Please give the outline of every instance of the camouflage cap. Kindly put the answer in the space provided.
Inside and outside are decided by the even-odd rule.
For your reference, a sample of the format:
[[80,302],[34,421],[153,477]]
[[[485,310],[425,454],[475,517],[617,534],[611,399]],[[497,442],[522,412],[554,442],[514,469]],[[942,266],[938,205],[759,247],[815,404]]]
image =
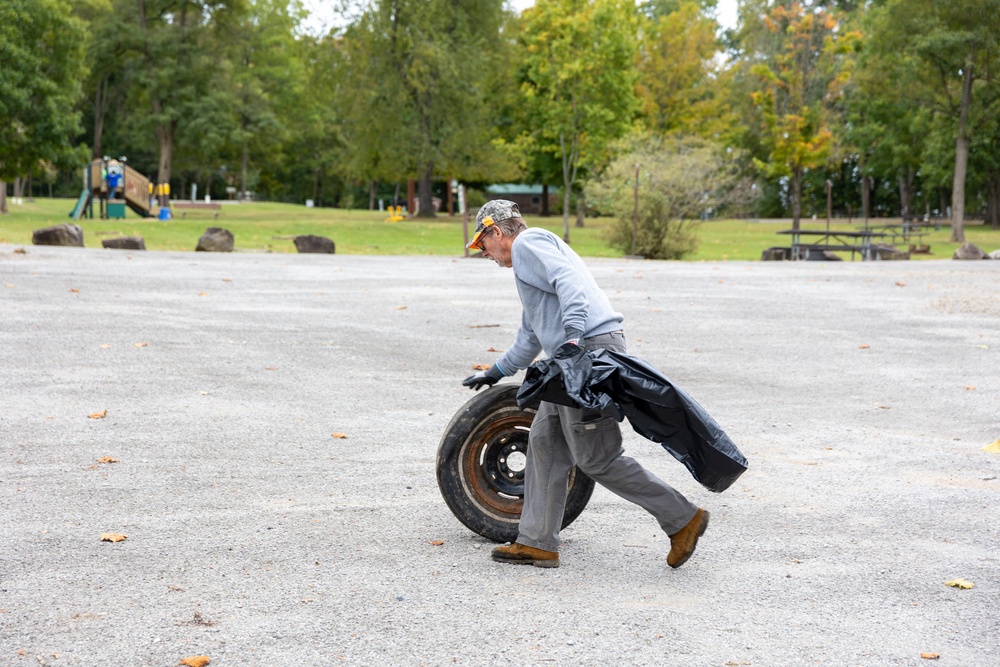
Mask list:
[[466,247],[471,248],[477,243],[485,230],[493,224],[513,218],[521,218],[518,205],[514,202],[508,200],[498,199],[489,201],[479,209],[477,216],[475,231],[472,239]]

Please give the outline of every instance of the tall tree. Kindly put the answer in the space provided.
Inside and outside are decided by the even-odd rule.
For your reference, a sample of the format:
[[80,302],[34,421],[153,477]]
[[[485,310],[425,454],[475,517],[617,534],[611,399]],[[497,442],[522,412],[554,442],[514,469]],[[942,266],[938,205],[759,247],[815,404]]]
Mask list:
[[0,5],[0,103],[0,213],[6,213],[6,180],[27,175],[41,160],[63,167],[72,167],[86,159],[84,151],[73,147],[70,142],[80,130],[80,114],[73,108],[81,95],[81,81],[86,72],[84,57],[87,37],[84,22],[73,16],[70,4],[61,0],[5,0]]
[[489,72],[495,50],[503,48],[503,0],[378,0],[363,8],[360,18],[345,31],[343,52],[350,79],[345,86],[344,136],[352,151],[353,171],[366,179],[381,178],[395,179],[417,176],[420,216],[433,216],[432,187],[436,170],[464,163],[469,168],[479,160],[463,159],[463,155],[489,159],[491,132],[490,123]]
[[763,142],[768,152],[767,159],[756,162],[768,176],[788,178],[792,206],[793,228],[798,229],[801,217],[803,171],[825,164],[835,143],[829,117],[847,73],[843,56],[852,52],[860,35],[853,32],[842,33],[837,30],[837,21],[833,14],[819,7],[808,7],[797,2],[776,5],[760,18],[776,49],[772,56],[753,64],[750,71],[758,77],[761,85],[751,95],[766,129]]
[[900,92],[907,96],[914,96],[945,122],[937,127],[952,133],[953,144],[951,241],[964,242],[965,191],[970,147],[974,135],[1000,109],[1000,83],[996,80],[1000,65],[1000,0],[963,0],[959,2],[938,2],[934,0],[888,0],[877,12],[872,38],[884,53],[906,54],[910,58],[898,60],[900,66],[917,67],[925,84]]
[[636,92],[635,48],[637,21],[635,5],[624,0],[539,0],[535,6],[525,11],[519,41],[521,60],[519,68],[520,88],[530,130],[521,138],[524,144],[555,155],[560,161],[563,184],[563,214],[564,240],[569,241],[569,213],[571,192],[576,188],[581,169],[606,160],[611,143],[631,128],[640,104]]

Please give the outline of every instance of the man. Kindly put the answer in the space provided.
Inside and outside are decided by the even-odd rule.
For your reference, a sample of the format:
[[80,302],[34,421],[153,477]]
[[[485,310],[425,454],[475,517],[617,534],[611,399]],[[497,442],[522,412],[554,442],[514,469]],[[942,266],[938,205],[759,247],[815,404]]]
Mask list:
[[[530,429],[524,503],[516,542],[493,549],[492,558],[499,562],[558,568],[559,533],[564,513],[569,472],[574,465],[598,483],[653,514],[672,543],[666,562],[672,567],[680,567],[689,559],[708,524],[710,515],[623,453],[621,433],[616,421],[597,412],[541,402]],[[522,307],[522,320],[513,344],[491,367],[464,380],[462,384],[478,390],[529,366],[541,350],[551,356],[574,350],[564,346],[580,346],[585,350],[604,348],[624,353],[626,347],[621,314],[616,313],[579,256],[555,234],[539,228],[527,229],[514,202],[494,199],[479,209],[474,236],[467,247],[478,249],[501,267],[512,268]]]

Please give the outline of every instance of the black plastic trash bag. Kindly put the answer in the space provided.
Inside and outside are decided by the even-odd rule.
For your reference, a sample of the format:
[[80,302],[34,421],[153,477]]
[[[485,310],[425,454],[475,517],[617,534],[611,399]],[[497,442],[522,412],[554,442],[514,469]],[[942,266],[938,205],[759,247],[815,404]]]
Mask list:
[[747,460],[713,418],[692,398],[643,360],[608,350],[566,352],[570,349],[565,346],[553,357],[536,362],[527,369],[525,379],[517,394],[517,403],[521,408],[536,407],[541,401],[596,410],[619,421],[627,418],[636,432],[658,443],[686,467],[697,481],[713,492],[724,492],[747,468]]

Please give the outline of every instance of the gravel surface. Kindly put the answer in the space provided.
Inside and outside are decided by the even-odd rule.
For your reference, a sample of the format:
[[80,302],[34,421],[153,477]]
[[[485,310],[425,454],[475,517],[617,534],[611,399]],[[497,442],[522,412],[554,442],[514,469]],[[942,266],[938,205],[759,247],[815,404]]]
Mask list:
[[[1000,456],[982,449],[1000,437],[1000,262],[687,263],[593,260],[587,262],[625,317],[631,352],[649,360],[702,403],[744,451],[751,469],[724,495],[707,493],[660,447],[628,432],[626,449],[713,514],[694,558],[677,571],[665,566],[668,539],[643,511],[598,488],[587,510],[563,534],[562,567],[552,570],[496,564],[488,558],[492,544],[466,530],[448,511],[435,484],[435,450],[448,420],[471,395],[459,382],[511,342],[520,313],[511,273],[485,261],[448,258],[138,252],[0,245],[0,665],[173,666],[189,655],[208,655],[213,666],[280,665],[942,665],[995,667],[1000,661]],[[970,591],[944,585],[959,576],[976,584]],[[128,535],[122,543],[101,542],[102,532]]]

